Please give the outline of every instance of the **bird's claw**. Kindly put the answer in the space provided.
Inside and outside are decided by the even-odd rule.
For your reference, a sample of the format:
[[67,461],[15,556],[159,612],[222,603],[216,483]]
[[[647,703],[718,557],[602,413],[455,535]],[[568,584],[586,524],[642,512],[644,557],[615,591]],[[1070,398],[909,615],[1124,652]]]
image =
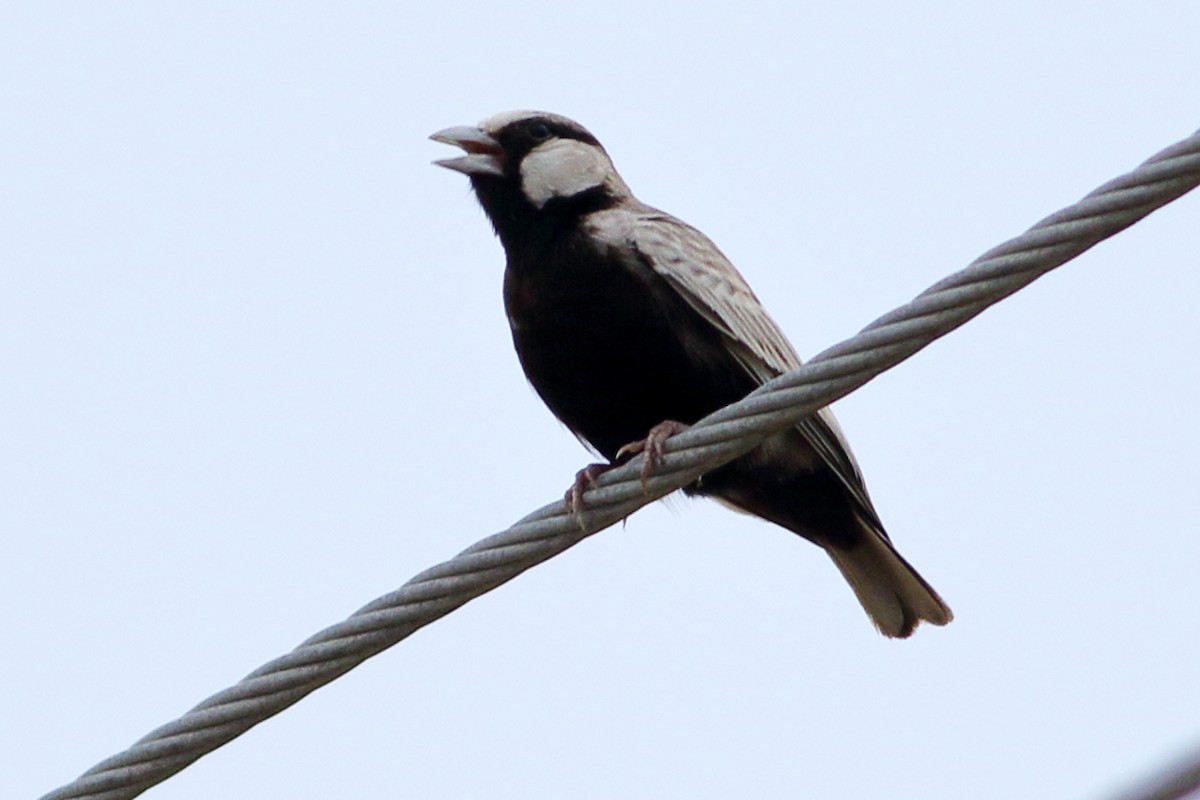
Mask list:
[[581,514],[584,507],[583,495],[586,490],[594,486],[598,477],[614,467],[614,464],[607,464],[593,463],[578,471],[572,485],[564,495],[564,502],[568,510],[576,516],[582,526]]
[[598,477],[631,457],[641,453],[645,453],[645,459],[640,472],[640,479],[643,491],[646,491],[648,479],[655,469],[662,463],[664,455],[664,444],[668,438],[687,429],[688,425],[672,420],[667,420],[653,427],[644,439],[628,443],[620,448],[615,455],[612,464],[593,463],[578,471],[571,486],[564,495],[564,503],[567,509],[576,516],[582,528],[583,494],[594,486]]
[[640,471],[640,479],[643,492],[647,490],[648,478],[662,462],[664,457],[664,445],[667,439],[674,435],[686,430],[689,426],[673,420],[667,420],[653,427],[648,433],[645,439],[634,441],[626,444],[617,451],[614,461],[618,461],[642,453],[646,455]]

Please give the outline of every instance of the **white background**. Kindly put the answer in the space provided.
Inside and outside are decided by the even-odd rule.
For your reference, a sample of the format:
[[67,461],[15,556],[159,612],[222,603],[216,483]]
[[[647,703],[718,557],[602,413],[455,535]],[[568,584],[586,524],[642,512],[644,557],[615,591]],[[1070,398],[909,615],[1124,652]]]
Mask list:
[[[0,12],[0,742],[3,795],[29,798],[54,788],[371,599],[559,495],[589,456],[538,402],[513,357],[499,292],[504,257],[462,176],[429,165],[453,152],[424,138],[432,131],[522,106],[563,112],[593,129],[639,197],[703,228],[742,270],[803,355],[827,348],[989,248],[1200,127],[1196,3],[746,4],[721,13],[693,3],[464,3],[449,4],[7,3]],[[150,798],[545,797],[1095,798],[1117,790],[1200,740],[1196,341],[1200,197],[1187,197],[1031,287],[836,405],[882,515],[899,547],[955,608],[956,622],[897,643],[877,636],[828,558],[795,536],[705,501],[658,504],[442,620],[152,790]]]

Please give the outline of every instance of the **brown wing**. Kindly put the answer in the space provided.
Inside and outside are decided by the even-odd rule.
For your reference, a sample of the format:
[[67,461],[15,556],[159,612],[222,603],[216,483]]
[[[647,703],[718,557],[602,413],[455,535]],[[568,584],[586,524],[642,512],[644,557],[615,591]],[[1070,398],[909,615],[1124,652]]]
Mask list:
[[[695,311],[722,333],[728,347],[740,363],[759,383],[801,366],[801,359],[735,267],[703,233],[667,214],[644,206],[607,212],[620,217],[605,219],[600,234],[613,245],[632,247],[644,263],[666,280]],[[882,535],[886,536],[868,495],[861,473],[838,423],[827,407],[797,424],[799,431],[855,498],[866,519]]]

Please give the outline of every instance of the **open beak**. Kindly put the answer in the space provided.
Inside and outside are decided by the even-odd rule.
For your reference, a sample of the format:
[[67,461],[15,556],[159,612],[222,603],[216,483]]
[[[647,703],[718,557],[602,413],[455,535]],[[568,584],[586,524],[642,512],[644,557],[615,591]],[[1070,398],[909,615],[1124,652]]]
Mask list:
[[469,126],[457,126],[438,131],[431,135],[429,139],[459,147],[468,154],[457,158],[438,160],[432,163],[471,176],[489,175],[499,177],[504,175],[503,148],[497,140],[478,128]]

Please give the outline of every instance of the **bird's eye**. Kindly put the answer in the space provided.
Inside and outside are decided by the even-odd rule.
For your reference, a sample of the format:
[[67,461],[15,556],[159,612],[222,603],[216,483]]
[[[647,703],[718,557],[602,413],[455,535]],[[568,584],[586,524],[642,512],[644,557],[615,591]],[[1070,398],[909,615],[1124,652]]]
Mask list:
[[551,133],[549,128],[545,123],[538,122],[530,126],[529,131],[530,135],[536,140],[543,141],[549,138]]

